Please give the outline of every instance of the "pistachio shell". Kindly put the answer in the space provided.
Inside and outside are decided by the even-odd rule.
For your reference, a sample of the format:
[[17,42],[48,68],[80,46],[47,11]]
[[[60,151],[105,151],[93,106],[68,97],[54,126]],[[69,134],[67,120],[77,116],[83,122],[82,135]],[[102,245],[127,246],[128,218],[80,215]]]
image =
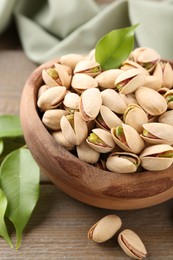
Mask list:
[[94,150],[88,145],[86,141],[85,141],[80,144],[81,145],[76,146],[77,154],[79,159],[83,161],[91,164],[95,163],[99,160],[100,154],[100,153]]
[[125,70],[124,71],[135,68],[140,69],[142,73],[147,74],[145,75],[149,75],[148,71],[145,69],[139,64],[138,63],[128,59],[124,61],[121,67],[121,70]]
[[45,111],[51,109],[57,108],[59,106],[63,99],[66,93],[66,87],[62,86],[57,86],[59,87],[53,87],[46,90],[39,98],[37,102],[38,107],[42,110]]
[[137,101],[139,104],[148,114],[153,115],[160,115],[166,111],[167,109],[167,105],[166,101],[163,96],[153,89],[145,87],[141,87],[136,90],[135,94]]
[[80,73],[78,73],[73,76],[71,84],[75,91],[79,91],[81,92],[85,90],[90,88],[94,88],[98,87],[98,84],[96,80],[92,77],[88,75]]
[[84,56],[79,54],[72,53],[70,54],[69,54],[61,56],[60,61],[60,63],[71,67],[73,69],[75,68],[76,64],[80,61],[84,59]]
[[168,89],[172,88],[173,84],[173,70],[169,62],[167,62],[164,64],[163,75],[163,87],[170,88]]
[[98,63],[94,60],[85,59],[80,61],[76,64],[76,66],[74,70],[74,74],[79,73],[83,73],[89,75],[93,77],[97,75],[101,72],[100,64]]
[[151,76],[146,76],[145,81],[146,82],[142,85],[145,87],[151,88],[155,90],[156,90],[160,89],[162,85],[162,81],[158,79],[158,78],[153,75],[149,75]]
[[67,88],[71,87],[70,86],[71,81],[71,77],[64,68],[61,64],[57,63],[56,62],[55,67],[58,73],[60,81],[61,82],[60,85],[65,86]]
[[56,131],[52,132],[51,136],[52,134],[52,136],[57,142],[59,144],[65,148],[69,151],[71,151],[74,147],[74,145],[68,142],[64,136],[62,132],[63,131]]
[[120,87],[120,93],[124,94],[128,94],[132,93],[138,88],[144,84],[146,77],[146,76],[143,72],[142,74],[140,69],[131,69],[126,71],[125,71],[119,75],[115,81],[115,86],[117,89],[119,85],[121,86],[122,84],[122,87]]
[[43,85],[39,88],[38,93],[38,99],[43,93],[44,92],[48,89],[51,87],[50,86],[44,85]]
[[92,120],[96,118],[99,112],[100,108],[102,104],[102,100],[100,90],[96,88],[91,88],[93,89],[88,89],[83,92],[81,96],[80,109],[80,111],[84,120],[88,121]]
[[46,85],[50,86],[51,87],[55,86],[59,86],[60,84],[48,74],[47,70],[43,69],[42,73],[42,77]]
[[118,116],[107,107],[103,105],[100,108],[100,114],[101,120],[99,120],[99,115],[96,119],[96,122],[99,126],[100,127],[106,130],[110,130],[113,127],[115,127],[122,124],[123,122]]
[[168,106],[169,109],[173,109],[173,90],[168,90],[164,95],[165,98],[167,102]]
[[148,123],[148,117],[144,110],[139,106],[136,104],[130,104],[126,109],[123,116],[123,121],[124,119],[125,124],[127,124],[131,126],[139,133],[141,133],[143,129],[142,125],[146,123]]
[[145,257],[146,257],[147,253],[146,249],[143,243],[137,234],[131,230],[127,229],[124,229],[118,236],[118,242],[121,247],[128,256],[134,259],[141,259]]
[[95,150],[96,151],[100,153],[105,153],[109,152],[113,150],[115,146],[115,143],[112,138],[111,134],[107,131],[103,129],[99,128],[94,128],[96,129],[92,129],[92,132],[102,141],[100,142],[94,141],[94,142],[89,139],[89,136],[86,140],[89,146]]
[[156,91],[158,92],[158,93],[164,96],[164,94],[168,91],[170,90],[167,88],[162,87]]
[[111,89],[109,88],[115,88],[114,83],[116,79],[122,72],[122,70],[118,69],[112,69],[104,71],[98,75],[95,79],[97,80],[98,84],[98,86],[105,89],[107,88]]
[[67,141],[72,144],[76,145],[80,145],[86,138],[88,134],[88,130],[86,122],[83,119],[80,113],[78,112],[74,112],[74,119],[71,119],[75,121],[73,122],[74,126],[73,127],[66,116],[62,116],[61,121],[60,119],[60,124],[62,132]]
[[79,106],[80,98],[78,94],[69,92],[69,93],[66,94],[64,98],[63,105],[64,103],[65,109],[66,109],[70,112],[74,112],[74,111],[79,109]]
[[65,110],[59,109],[50,109],[52,110],[47,110],[44,114],[42,120],[43,124],[48,128],[52,130],[59,130],[60,128],[60,120],[63,115],[67,115],[68,114]]
[[124,173],[131,173],[136,172],[138,165],[139,167],[140,161],[140,160],[138,156],[132,153],[122,152],[115,152],[111,154],[110,154],[106,162],[106,166],[108,169],[109,170],[113,172]]
[[127,104],[125,105],[134,104],[138,104],[134,94],[132,93],[127,95],[120,93],[119,94],[125,102]]
[[173,126],[173,110],[168,110],[170,111],[167,111],[161,115],[158,119],[158,122],[168,124],[172,126]]
[[95,242],[100,243],[104,242],[108,240],[114,236],[121,227],[122,223],[121,219],[116,215],[115,214],[111,214],[106,216],[93,225],[88,232],[88,238],[95,241]]
[[136,130],[132,127],[128,125],[124,124],[122,124],[123,132],[124,132],[125,142],[121,141],[116,135],[116,133],[115,128],[112,128],[111,131],[112,136],[116,144],[125,151],[130,152],[137,154],[141,152],[144,148],[144,142]]
[[141,134],[142,138],[148,143],[157,144],[162,143],[169,144],[173,144],[173,126],[166,124],[157,122],[153,122],[151,123],[143,124],[143,128],[149,133],[149,136],[147,136],[143,134]]
[[115,90],[111,89],[106,89],[101,92],[102,101],[103,105],[107,106],[109,109],[117,113],[122,114],[123,114],[127,106],[125,102],[119,94]]
[[140,156],[141,161],[141,165],[142,165],[144,169],[151,171],[155,171],[164,170],[171,166],[171,165],[173,162],[173,158],[165,157],[158,157],[157,155],[161,153],[164,153],[170,151],[173,153],[173,149],[170,145],[164,144],[158,144],[156,145],[150,146],[144,149]]

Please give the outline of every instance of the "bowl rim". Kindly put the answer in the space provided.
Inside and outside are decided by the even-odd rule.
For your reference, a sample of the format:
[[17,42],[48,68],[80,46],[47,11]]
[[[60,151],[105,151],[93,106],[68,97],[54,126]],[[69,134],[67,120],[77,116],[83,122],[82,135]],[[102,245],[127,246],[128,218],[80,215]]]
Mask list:
[[[69,152],[55,141],[43,124],[40,118],[37,110],[36,99],[37,92],[42,82],[41,74],[42,70],[53,66],[60,59],[53,59],[37,67],[30,75],[26,82],[22,92],[20,106],[20,115],[21,123],[25,139],[29,149],[35,160],[45,175],[57,186],[66,193],[76,199],[85,203],[98,207],[112,209],[119,209],[121,210],[142,208],[152,206],[173,198],[173,174],[170,173],[173,171],[173,166],[164,171],[150,172],[148,171],[124,174],[111,172],[99,169],[82,161]],[[47,157],[53,165],[47,165]],[[58,171],[54,169],[54,165],[58,165],[59,169]],[[95,179],[97,177],[97,183],[95,186]],[[32,130],[36,130],[34,134]],[[71,168],[71,162],[73,165]]]

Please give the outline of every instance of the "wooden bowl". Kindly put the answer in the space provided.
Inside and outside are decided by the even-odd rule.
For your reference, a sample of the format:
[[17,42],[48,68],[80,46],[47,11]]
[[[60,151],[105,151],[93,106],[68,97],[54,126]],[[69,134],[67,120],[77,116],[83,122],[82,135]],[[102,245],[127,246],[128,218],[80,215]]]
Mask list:
[[87,204],[102,208],[122,210],[142,208],[158,204],[167,200],[173,197],[173,165],[168,169],[163,171],[153,172],[146,171],[129,174],[120,174],[102,170],[83,162],[58,144],[52,137],[42,123],[38,114],[36,105],[37,93],[42,81],[41,74],[42,69],[51,67],[58,60],[54,60],[40,66],[31,74],[26,83],[22,93],[20,110],[21,122],[26,142],[34,158],[40,167],[43,173],[58,187],[66,193],[74,198]]

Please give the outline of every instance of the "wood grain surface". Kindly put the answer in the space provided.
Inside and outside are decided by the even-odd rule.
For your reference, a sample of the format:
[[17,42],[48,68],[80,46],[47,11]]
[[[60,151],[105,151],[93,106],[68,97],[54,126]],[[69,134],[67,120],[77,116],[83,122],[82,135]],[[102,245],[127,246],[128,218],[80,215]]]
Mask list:
[[[102,244],[97,244],[91,241],[86,238],[89,228],[102,217],[110,213],[114,213],[120,216],[123,222],[122,229],[129,228],[135,231],[141,238],[145,244],[148,252],[148,260],[173,260],[173,201],[171,200],[156,206],[144,209],[128,211],[113,211],[92,207],[75,200],[70,197],[51,184],[45,184],[41,183],[41,189],[40,198],[36,208],[25,230],[21,247],[18,251],[9,248],[6,243],[0,238],[0,260],[61,260],[65,259],[76,260],[126,260],[130,259],[119,247],[117,243],[116,236],[107,242]],[[19,110],[19,103],[22,89],[25,81],[28,76],[35,67],[33,63],[27,59],[23,52],[17,44],[17,38],[13,46],[13,39],[4,35],[0,37],[0,114],[10,113],[14,114],[18,114]],[[13,241],[15,241],[14,231],[11,230]]]

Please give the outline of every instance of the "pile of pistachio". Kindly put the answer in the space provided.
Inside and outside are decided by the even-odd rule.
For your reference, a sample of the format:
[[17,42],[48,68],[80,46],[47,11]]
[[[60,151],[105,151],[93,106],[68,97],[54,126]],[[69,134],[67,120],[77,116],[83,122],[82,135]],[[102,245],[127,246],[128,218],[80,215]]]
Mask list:
[[[88,239],[90,239],[94,241],[94,242],[101,243],[108,241],[110,239],[118,233],[122,225],[122,221],[120,217],[114,214],[113,214],[105,216],[101,219],[90,228],[88,232]],[[130,258],[135,259],[142,259],[146,257],[147,255],[147,251],[145,247],[145,246],[140,238],[135,232],[130,229],[123,229],[118,235],[118,242],[120,246],[123,250]]]
[[169,62],[162,61],[160,56],[154,49],[141,47],[133,50],[130,54],[127,60],[124,61],[119,68],[111,69],[103,71],[95,59],[95,50],[92,50],[89,54],[85,56],[78,54],[70,54],[60,57],[59,61],[50,68],[43,69],[42,73],[43,85],[39,88],[37,104],[42,116],[42,121],[45,126],[50,132],[53,138],[61,145],[84,161],[97,167],[114,172],[125,173],[130,173],[143,170],[156,171],[167,169],[173,161],[173,70]]

